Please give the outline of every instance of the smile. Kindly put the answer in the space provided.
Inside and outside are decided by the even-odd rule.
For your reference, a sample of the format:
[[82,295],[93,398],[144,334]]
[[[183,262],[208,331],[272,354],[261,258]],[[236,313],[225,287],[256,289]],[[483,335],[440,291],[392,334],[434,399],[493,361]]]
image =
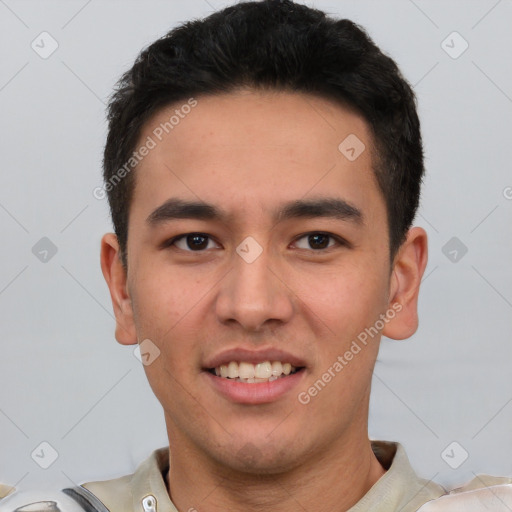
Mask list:
[[300,369],[287,362],[275,361],[265,361],[254,364],[247,362],[242,362],[233,361],[208,370],[211,373],[219,377],[249,384],[256,383],[272,382],[278,379],[294,374]]

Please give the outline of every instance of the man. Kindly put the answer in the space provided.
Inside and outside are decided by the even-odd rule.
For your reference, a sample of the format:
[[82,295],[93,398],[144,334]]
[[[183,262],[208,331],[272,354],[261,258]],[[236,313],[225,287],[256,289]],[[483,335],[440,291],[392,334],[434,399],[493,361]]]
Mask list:
[[460,493],[448,495],[444,487],[416,476],[400,443],[369,440],[367,427],[371,379],[381,335],[402,340],[416,332],[419,286],[427,261],[426,231],[411,226],[418,206],[424,168],[420,130],[413,93],[394,62],[382,53],[359,27],[347,20],[332,20],[319,11],[288,1],[244,2],[175,29],[142,52],[132,69],[123,76],[109,107],[109,128],[104,161],[104,175],[115,231],[102,237],[101,266],[111,294],[116,321],[116,340],[127,345],[139,343],[148,380],[164,411],[170,446],[155,451],[134,473],[116,480],[83,484],[73,495],[85,508],[112,511],[253,511],[271,508],[281,511],[385,511],[448,510],[452,506],[478,507],[482,497],[498,509],[511,503],[510,479],[479,477]]

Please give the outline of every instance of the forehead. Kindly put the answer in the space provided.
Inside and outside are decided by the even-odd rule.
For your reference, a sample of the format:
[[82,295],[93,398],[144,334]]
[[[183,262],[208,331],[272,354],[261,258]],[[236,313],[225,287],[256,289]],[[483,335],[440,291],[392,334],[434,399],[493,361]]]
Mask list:
[[338,195],[362,207],[380,198],[372,168],[371,150],[372,141],[369,129],[364,119],[356,113],[329,100],[299,93],[242,90],[236,92],[213,96],[202,96],[171,105],[157,112],[144,126],[138,144],[151,140],[153,147],[138,165],[135,174],[135,189],[132,204],[154,206],[167,200],[171,195],[221,205],[226,211],[230,209],[255,213],[283,203],[307,196]]

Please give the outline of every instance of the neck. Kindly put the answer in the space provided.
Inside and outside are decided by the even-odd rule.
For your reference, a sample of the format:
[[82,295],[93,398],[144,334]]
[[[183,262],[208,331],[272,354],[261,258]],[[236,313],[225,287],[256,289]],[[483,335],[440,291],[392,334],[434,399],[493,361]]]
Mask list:
[[185,450],[173,450],[170,455],[170,468],[180,468],[175,472],[168,471],[167,479],[168,492],[175,506],[180,510],[205,510],[212,512],[244,510],[244,512],[263,512],[274,506],[283,512],[295,512],[299,509],[323,512],[331,511],[344,512],[354,506],[385,473],[372,450],[370,442],[366,436],[356,442],[332,446],[313,461],[305,462],[288,471],[277,474],[251,474],[237,472],[216,463],[204,461],[200,464]]

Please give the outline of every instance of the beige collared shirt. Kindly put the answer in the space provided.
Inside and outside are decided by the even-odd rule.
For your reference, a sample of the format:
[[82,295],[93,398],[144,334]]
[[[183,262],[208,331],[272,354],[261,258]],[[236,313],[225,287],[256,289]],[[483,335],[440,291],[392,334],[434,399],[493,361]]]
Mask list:
[[[485,475],[479,475],[465,485],[448,492],[440,485],[417,476],[411,466],[404,449],[399,443],[371,440],[373,450],[380,463],[387,471],[372,487],[348,512],[481,512],[486,509],[495,512],[512,512],[512,477],[497,477]],[[142,462],[133,474],[110,480],[85,483],[81,486],[93,493],[106,507],[110,512],[178,512],[166,491],[165,476],[169,468],[169,450],[167,446],[154,451],[147,459]],[[0,499],[13,492],[14,488],[0,484]]]

